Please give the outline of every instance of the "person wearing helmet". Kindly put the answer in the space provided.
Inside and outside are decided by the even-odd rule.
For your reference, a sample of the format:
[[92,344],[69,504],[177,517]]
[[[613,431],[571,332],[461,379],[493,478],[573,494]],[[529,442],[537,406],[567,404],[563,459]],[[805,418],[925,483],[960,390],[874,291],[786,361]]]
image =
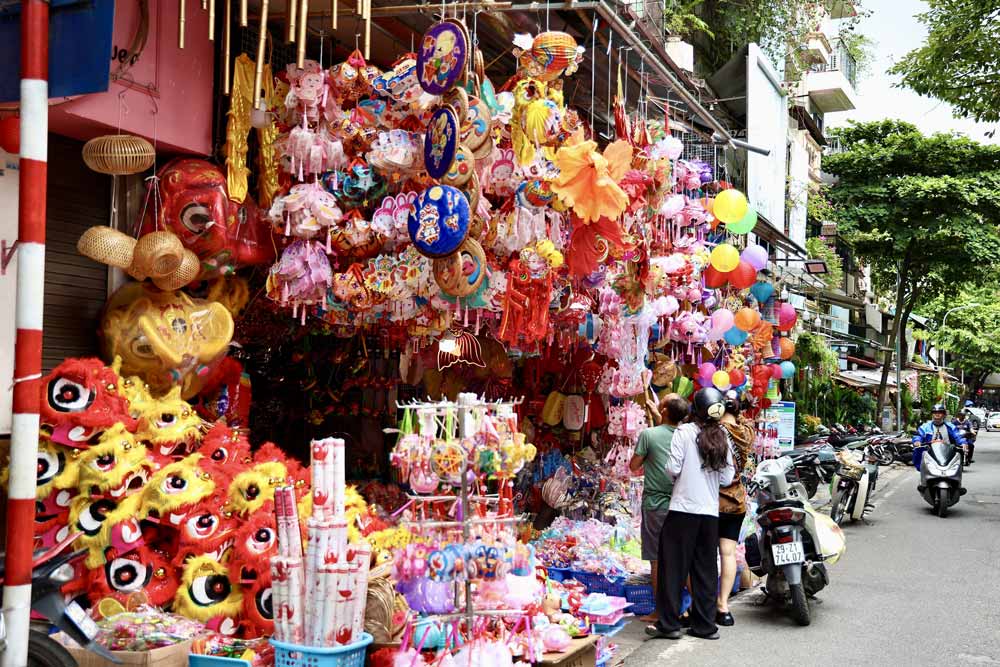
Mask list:
[[965,448],[966,442],[957,428],[951,423],[947,421],[947,408],[941,403],[934,405],[931,412],[932,419],[919,427],[912,440],[914,446],[913,457],[913,465],[919,470],[925,448],[933,441],[947,439],[955,446]]
[[966,443],[967,456],[966,457],[966,465],[971,465],[974,461],[974,455],[976,432],[976,427],[974,423],[971,419],[971,413],[965,409],[961,409],[953,419],[952,423],[962,436]]
[[681,639],[681,598],[683,585],[690,575],[692,601],[688,634],[702,639],[719,639],[716,621],[716,598],[718,582],[719,489],[732,483],[735,475],[731,440],[721,421],[726,411],[725,398],[716,388],[703,388],[694,395],[692,421],[679,426],[673,435],[667,469],[674,481],[668,513],[661,530],[658,565],[657,608],[661,617],[657,623],[645,629],[649,636],[673,639]]

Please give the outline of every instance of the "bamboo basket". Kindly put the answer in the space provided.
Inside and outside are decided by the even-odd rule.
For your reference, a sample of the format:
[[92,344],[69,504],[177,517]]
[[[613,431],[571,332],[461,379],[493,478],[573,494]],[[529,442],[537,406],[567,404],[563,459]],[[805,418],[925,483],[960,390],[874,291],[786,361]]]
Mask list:
[[84,161],[90,169],[99,173],[111,175],[128,175],[143,172],[153,165],[155,157],[155,150],[151,143],[141,137],[125,134],[117,134],[98,137],[86,142],[82,152]]

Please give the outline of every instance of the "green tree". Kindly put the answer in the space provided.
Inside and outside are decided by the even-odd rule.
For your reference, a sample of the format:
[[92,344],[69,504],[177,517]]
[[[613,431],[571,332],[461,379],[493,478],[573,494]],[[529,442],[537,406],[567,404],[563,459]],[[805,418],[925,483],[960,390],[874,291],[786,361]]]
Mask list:
[[837,289],[843,287],[843,260],[821,237],[813,237],[806,240],[806,249],[810,258],[824,260],[828,272],[820,277],[829,289]]
[[901,75],[902,84],[923,95],[931,96],[949,103],[962,115],[989,122],[1000,120],[1000,4],[995,0],[928,0],[929,11],[918,16],[928,29],[928,38],[923,46],[909,53],[891,69],[889,73]]
[[901,323],[907,321],[914,308],[937,294],[945,297],[956,294],[963,285],[1000,268],[1000,147],[983,145],[964,137],[947,134],[924,136],[913,125],[892,119],[852,125],[834,132],[844,151],[824,158],[824,169],[839,179],[829,192],[840,234],[872,269],[873,287],[894,302],[895,310],[878,393],[877,408],[880,412],[886,398],[886,384]]

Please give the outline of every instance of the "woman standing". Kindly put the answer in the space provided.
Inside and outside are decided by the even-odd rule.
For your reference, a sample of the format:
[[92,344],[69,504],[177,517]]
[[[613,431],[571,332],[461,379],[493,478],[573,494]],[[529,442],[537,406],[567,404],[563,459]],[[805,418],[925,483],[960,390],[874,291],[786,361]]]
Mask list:
[[726,410],[721,422],[728,434],[733,445],[732,451],[736,473],[731,484],[720,489],[719,494],[719,548],[721,568],[721,578],[717,604],[716,624],[723,626],[734,626],[734,619],[729,609],[728,601],[735,582],[737,572],[736,549],[746,511],[746,493],[741,474],[753,448],[755,432],[752,426],[740,416],[739,401],[734,392],[730,392],[726,398]]
[[667,471],[675,480],[668,513],[661,530],[658,568],[657,607],[660,613],[660,622],[645,629],[650,636],[677,639],[681,637],[680,605],[682,587],[690,574],[692,600],[689,635],[706,639],[719,639],[715,621],[716,611],[718,533],[719,489],[732,483],[734,470],[729,438],[720,421],[725,413],[725,397],[715,388],[705,388],[696,392],[693,403],[694,421],[679,426],[673,437]]

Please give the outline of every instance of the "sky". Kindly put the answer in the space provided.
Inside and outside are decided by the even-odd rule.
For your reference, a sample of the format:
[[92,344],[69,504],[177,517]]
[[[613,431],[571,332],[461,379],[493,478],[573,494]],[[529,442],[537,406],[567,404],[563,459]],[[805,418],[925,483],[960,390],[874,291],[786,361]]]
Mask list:
[[863,0],[863,6],[873,13],[859,24],[859,31],[875,41],[875,61],[870,71],[858,86],[858,107],[854,110],[826,115],[829,126],[845,125],[849,120],[868,121],[891,117],[911,122],[926,133],[945,131],[958,131],[978,141],[1000,144],[1000,130],[992,140],[983,134],[990,129],[1000,129],[996,124],[977,123],[969,119],[954,117],[950,106],[937,100],[919,95],[908,89],[893,87],[899,77],[886,75],[886,71],[909,51],[922,45],[926,36],[926,29],[915,15],[926,10],[926,3],[920,0]]

